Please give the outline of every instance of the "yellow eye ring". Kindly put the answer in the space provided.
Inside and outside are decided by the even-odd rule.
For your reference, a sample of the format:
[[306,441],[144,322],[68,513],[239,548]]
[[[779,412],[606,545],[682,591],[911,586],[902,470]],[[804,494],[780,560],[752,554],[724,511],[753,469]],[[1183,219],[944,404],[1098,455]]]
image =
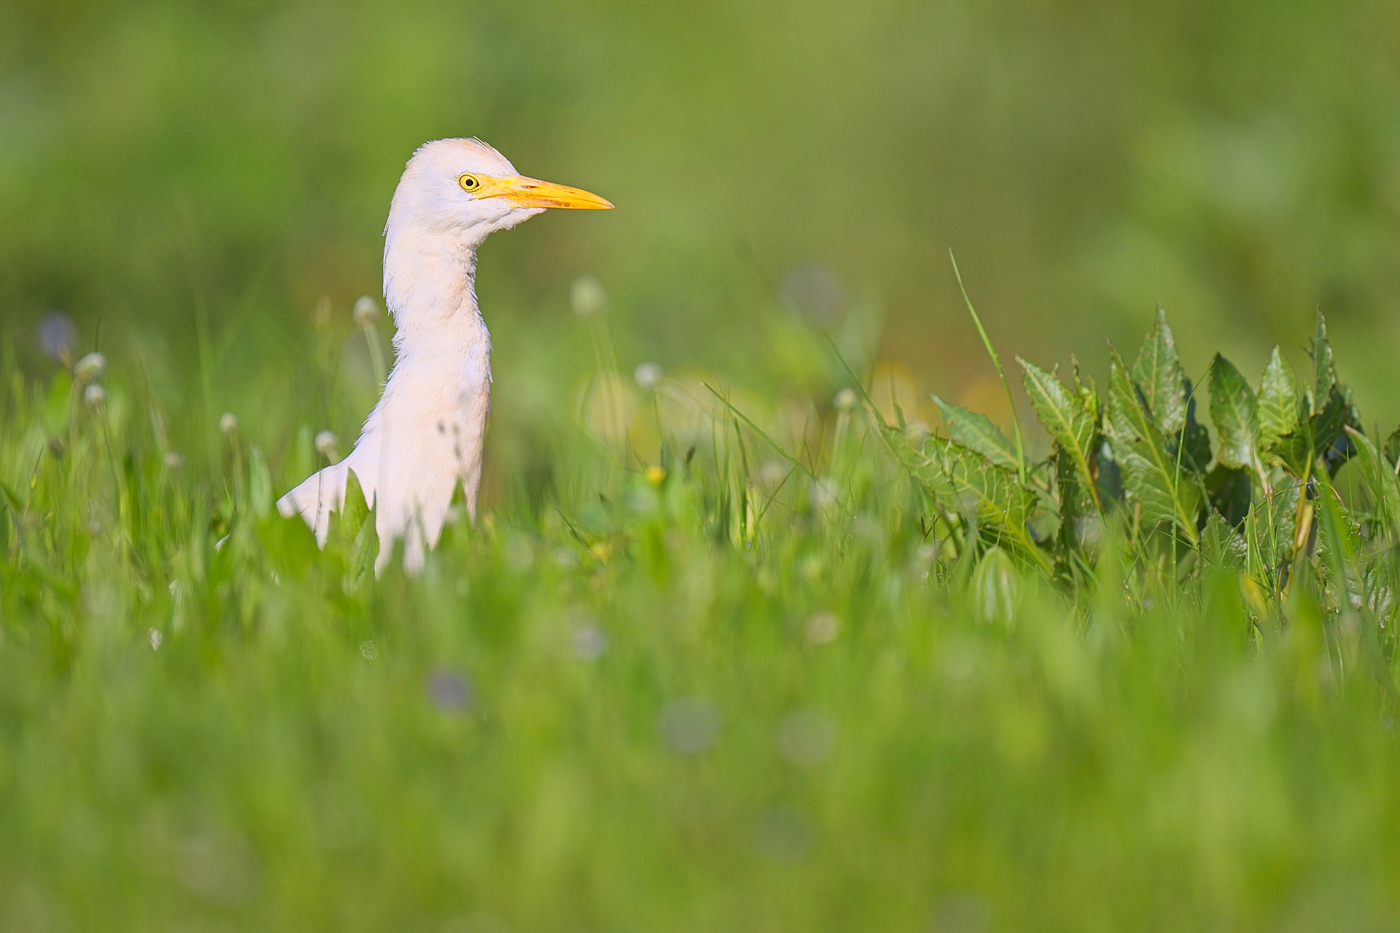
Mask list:
[[462,174],[458,179],[458,183],[462,189],[468,192],[473,192],[477,190],[481,187],[481,182],[475,175],[469,174]]

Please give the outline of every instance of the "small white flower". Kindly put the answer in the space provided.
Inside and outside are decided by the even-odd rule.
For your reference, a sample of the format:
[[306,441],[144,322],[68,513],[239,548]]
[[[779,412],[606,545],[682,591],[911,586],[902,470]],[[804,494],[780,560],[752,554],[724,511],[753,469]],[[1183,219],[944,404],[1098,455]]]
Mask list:
[[107,394],[104,388],[99,384],[91,384],[85,389],[84,396],[89,405],[95,407],[99,407],[105,403]]
[[366,295],[360,297],[354,304],[352,315],[356,325],[362,329],[371,329],[380,315],[380,309],[375,299],[370,296]]
[[848,413],[854,411],[858,403],[858,397],[853,389],[846,387],[838,391],[834,398],[834,405],[839,412]]
[[638,386],[644,390],[651,390],[659,384],[663,376],[663,370],[658,364],[650,362],[643,362],[637,366],[634,372],[634,378]]
[[332,432],[328,430],[324,430],[317,433],[314,440],[314,447],[317,453],[328,458],[334,454],[338,441],[337,436]]
[[219,421],[219,428],[220,432],[226,435],[232,435],[238,430],[238,419],[232,412],[225,412],[221,417]]
[[607,295],[600,281],[595,276],[586,275],[576,278],[571,287],[570,296],[571,304],[575,313],[583,317],[589,317],[601,313],[607,305]]
[[89,383],[101,376],[105,369],[106,363],[105,357],[100,353],[94,352],[86,355],[77,361],[74,367],[74,376],[81,383]]

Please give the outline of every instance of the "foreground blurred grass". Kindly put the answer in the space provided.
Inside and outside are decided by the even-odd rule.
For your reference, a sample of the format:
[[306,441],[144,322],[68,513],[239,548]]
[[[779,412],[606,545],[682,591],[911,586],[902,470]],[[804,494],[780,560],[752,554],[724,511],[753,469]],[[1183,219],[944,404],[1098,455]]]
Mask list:
[[811,413],[813,483],[675,378],[647,392],[657,446],[639,459],[595,417],[592,432],[561,417],[531,475],[510,476],[475,529],[458,520],[419,579],[367,573],[375,542],[353,513],[319,553],[302,523],[277,517],[271,498],[313,466],[309,427],[295,434],[274,475],[261,451],[228,422],[206,464],[182,463],[159,402],[137,373],[110,371],[97,394],[60,370],[49,383],[7,385],[0,448],[5,556],[0,581],[0,929],[861,929],[1388,928],[1400,909],[1400,750],[1384,689],[1330,642],[1322,608],[1298,586],[1280,625],[1255,637],[1235,576],[1206,574],[1181,588],[1142,591],[1113,576],[1119,539],[1101,541],[1099,595],[1076,603],[1032,583],[987,582],[919,532],[925,504],[852,412]]
[[[1106,335],[1129,347],[1153,301],[1170,306],[1194,377],[1217,346],[1252,374],[1275,341],[1293,356],[1320,304],[1368,417],[1395,422],[1400,379],[1394,360],[1400,137],[1394,130],[1400,14],[1394,4],[1180,0],[713,4],[327,3],[12,2],[0,13],[0,415],[0,928],[669,929],[1340,928],[1396,926],[1400,821],[1393,704],[1345,651],[1346,627],[1302,595],[1256,630],[1233,575],[1158,593],[1108,577],[1083,603],[1023,583],[1019,601],[980,589],[919,530],[929,504],[828,399],[842,383],[814,323],[872,380],[876,403],[934,423],[927,390],[1006,418],[941,256],[954,244],[1001,352],[1047,361],[1069,346],[1095,366]],[[267,505],[315,466],[314,431],[353,435],[376,390],[350,301],[377,286],[383,214],[401,163],[424,138],[476,132],[527,171],[600,190],[622,208],[586,225],[546,216],[486,248],[480,275],[497,376],[481,525],[456,525],[420,580],[363,576],[368,541],[345,530],[325,554]],[[654,393],[615,377],[590,381],[590,342],[566,309],[567,281],[589,269],[606,280],[622,369],[655,358],[671,373]],[[35,322],[56,306],[112,361],[98,405],[35,348]],[[743,374],[731,397],[792,451],[815,451],[815,484],[720,412],[696,372]]]

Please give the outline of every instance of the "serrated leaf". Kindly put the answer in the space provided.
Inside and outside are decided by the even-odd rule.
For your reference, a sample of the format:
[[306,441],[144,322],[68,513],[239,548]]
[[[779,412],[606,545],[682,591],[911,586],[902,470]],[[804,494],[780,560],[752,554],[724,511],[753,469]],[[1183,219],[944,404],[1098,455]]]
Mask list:
[[1256,396],[1246,380],[1234,365],[1217,352],[1212,363],[1210,382],[1210,411],[1218,433],[1220,445],[1217,456],[1224,465],[1237,469],[1253,469],[1256,465],[1259,428]]
[[1400,520],[1400,479],[1376,448],[1374,442],[1363,433],[1348,426],[1347,431],[1357,452],[1361,473],[1373,500],[1376,519],[1392,530]]
[[1353,402],[1350,389],[1338,383],[1333,386],[1327,405],[1318,417],[1314,433],[1316,455],[1322,457],[1329,476],[1335,476],[1340,467],[1357,451],[1347,427],[1361,431],[1360,415]]
[[1298,424],[1299,388],[1291,368],[1282,357],[1279,348],[1275,346],[1261,379],[1257,408],[1259,425],[1258,450],[1265,451],[1275,445],[1278,440],[1294,431]]
[[1286,476],[1269,487],[1255,486],[1251,506],[1244,528],[1248,551],[1248,572],[1256,580],[1273,588],[1278,582],[1283,569],[1291,561],[1297,514],[1297,507],[1302,485],[1296,477]]
[[887,442],[901,464],[934,498],[941,508],[949,512],[974,518],[981,534],[990,543],[1012,544],[1047,570],[1052,567],[1027,530],[1027,523],[1036,505],[1036,492],[1021,485],[1013,472],[996,466],[979,454],[939,436],[928,436],[920,449],[913,446],[903,432],[887,425],[882,429]]
[[[979,520],[984,523],[993,522],[1014,530],[1017,537],[1025,536],[1025,526],[1035,506],[1036,498],[1034,491],[1020,485],[1015,474],[993,466],[978,454],[948,443],[944,453],[946,470],[960,505],[964,511],[970,506],[976,509]],[[941,438],[930,438],[934,442],[941,442]]]
[[1252,485],[1249,471],[1218,464],[1205,478],[1205,485],[1213,510],[1220,515],[1233,527],[1239,528],[1247,517],[1251,505]]
[[1206,565],[1222,569],[1238,571],[1245,569],[1248,552],[1245,538],[1221,515],[1213,512],[1209,517],[1201,537],[1200,553]]
[[1132,506],[1139,509],[1143,525],[1150,528],[1159,524],[1174,524],[1193,545],[1196,539],[1196,520],[1200,504],[1199,488],[1187,480],[1176,459],[1167,452],[1165,441],[1142,394],[1134,383],[1120,357],[1114,351],[1111,363],[1108,403],[1104,431],[1121,472],[1123,485]]
[[1319,414],[1329,398],[1336,379],[1333,351],[1328,340],[1324,316],[1319,313],[1315,334],[1311,342],[1310,354],[1314,363],[1314,383],[1312,391],[1310,413]]
[[1053,372],[1048,372],[1018,357],[1018,361],[1025,371],[1024,386],[1039,420],[1068,459],[1085,488],[1093,488],[1095,472],[1091,469],[1093,441],[1098,431],[1097,400],[1091,390],[1086,394],[1081,386],[1080,391],[1072,393]]
[[1152,331],[1145,337],[1131,371],[1132,379],[1140,386],[1149,410],[1165,435],[1175,435],[1183,430],[1186,419],[1186,382],[1171,331],[1166,321],[1164,308],[1159,304]]
[[1019,472],[1020,462],[1015,449],[999,428],[985,416],[944,400],[934,394],[933,399],[938,406],[943,419],[949,430],[949,439],[954,443],[978,453],[996,466]]
[[957,498],[947,473],[941,447],[930,449],[927,440],[920,448],[911,444],[905,432],[892,425],[881,424],[882,433],[897,461],[919,484],[925,487],[942,508],[956,510]]
[[1175,457],[1175,445],[1178,439],[1182,447],[1181,466],[1197,473],[1204,473],[1211,462],[1211,445],[1209,433],[1206,428],[1197,421],[1195,414],[1196,404],[1190,381],[1186,379],[1185,383],[1187,402],[1185,426],[1178,438],[1168,439],[1167,448],[1169,454]]
[[1383,451],[1386,459],[1393,468],[1399,458],[1400,460],[1400,426],[1387,437],[1385,442]]

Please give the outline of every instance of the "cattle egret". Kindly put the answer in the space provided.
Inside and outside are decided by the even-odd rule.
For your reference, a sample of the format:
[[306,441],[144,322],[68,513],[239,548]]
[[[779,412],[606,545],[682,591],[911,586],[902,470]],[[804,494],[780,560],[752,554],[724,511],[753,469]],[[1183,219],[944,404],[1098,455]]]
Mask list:
[[349,472],[353,471],[369,504],[375,508],[380,549],[375,572],[387,565],[396,539],[404,539],[404,567],[411,572],[423,567],[426,549],[436,545],[457,485],[461,484],[469,516],[475,518],[490,390],[490,339],[473,290],[477,250],[491,232],[510,228],[549,208],[606,209],[614,205],[592,193],[519,175],[509,161],[490,146],[476,139],[447,139],[426,143],[412,155],[393,196],[385,229],[384,297],[397,329],[393,340],[397,360],[352,452],[343,460],[318,471],[284,496],[277,505],[285,516],[300,514],[314,530],[319,546],[326,543],[330,512],[343,508]]

